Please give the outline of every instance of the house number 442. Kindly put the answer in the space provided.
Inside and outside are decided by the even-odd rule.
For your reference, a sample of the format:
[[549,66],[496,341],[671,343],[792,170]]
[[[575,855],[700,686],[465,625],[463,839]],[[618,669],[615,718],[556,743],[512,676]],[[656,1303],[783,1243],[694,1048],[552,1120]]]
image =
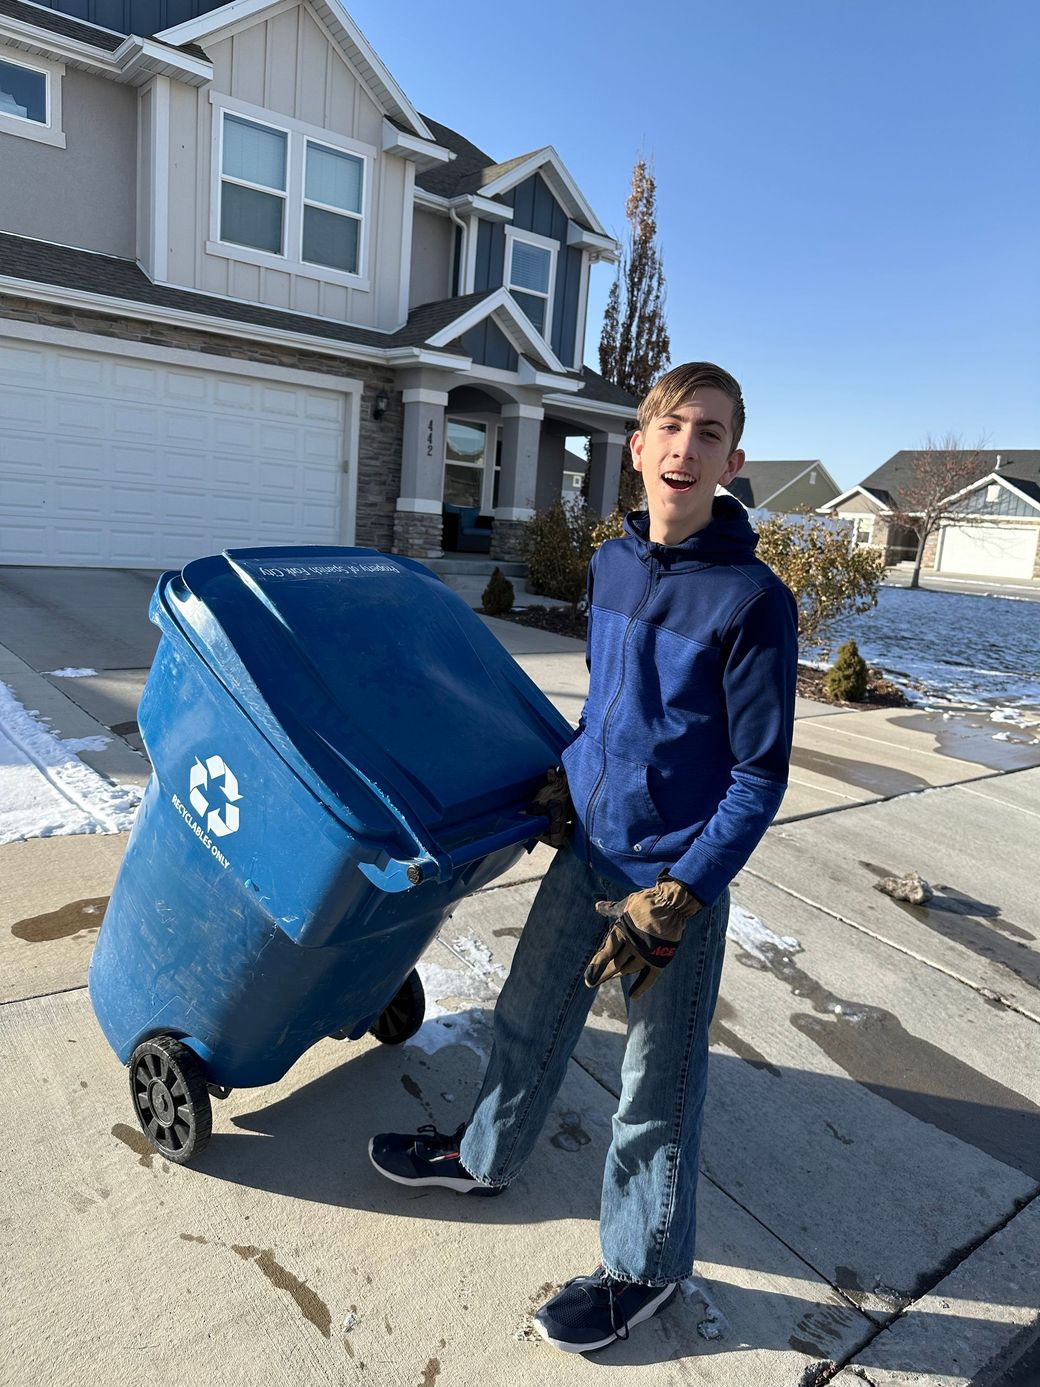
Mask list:
[[427,456],[432,457],[434,454],[434,420],[431,416],[428,422],[427,439]]

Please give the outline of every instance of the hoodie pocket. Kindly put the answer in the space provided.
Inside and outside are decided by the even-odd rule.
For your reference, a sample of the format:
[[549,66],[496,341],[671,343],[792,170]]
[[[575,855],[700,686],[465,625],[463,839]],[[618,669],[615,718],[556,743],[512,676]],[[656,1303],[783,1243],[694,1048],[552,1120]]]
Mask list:
[[598,799],[591,805],[592,817],[587,826],[589,837],[604,850],[617,855],[639,857],[650,853],[663,830],[663,824],[650,796],[647,783],[647,768],[644,764],[629,762],[613,756],[607,756],[605,774]]

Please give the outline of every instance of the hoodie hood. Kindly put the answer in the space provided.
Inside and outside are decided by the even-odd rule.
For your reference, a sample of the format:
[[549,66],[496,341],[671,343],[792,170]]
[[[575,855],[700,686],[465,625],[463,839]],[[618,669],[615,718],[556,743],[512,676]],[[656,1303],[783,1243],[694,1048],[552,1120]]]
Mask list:
[[731,496],[715,496],[712,517],[707,526],[675,545],[654,544],[649,537],[650,519],[648,511],[629,512],[624,521],[624,529],[636,542],[638,554],[645,561],[651,552],[669,567],[686,564],[743,564],[752,559],[759,537],[751,527],[744,507]]

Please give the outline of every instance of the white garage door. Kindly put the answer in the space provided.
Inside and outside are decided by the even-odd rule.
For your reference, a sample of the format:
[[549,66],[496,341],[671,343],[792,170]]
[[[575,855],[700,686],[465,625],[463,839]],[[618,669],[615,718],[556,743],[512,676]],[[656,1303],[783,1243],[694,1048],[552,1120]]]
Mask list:
[[975,574],[990,577],[1029,578],[1033,576],[1039,530],[1035,527],[985,524],[944,528],[939,563],[939,570],[948,573]]
[[347,397],[342,391],[313,389],[274,380],[34,342],[0,339],[0,563],[165,568],[231,546],[339,542]]

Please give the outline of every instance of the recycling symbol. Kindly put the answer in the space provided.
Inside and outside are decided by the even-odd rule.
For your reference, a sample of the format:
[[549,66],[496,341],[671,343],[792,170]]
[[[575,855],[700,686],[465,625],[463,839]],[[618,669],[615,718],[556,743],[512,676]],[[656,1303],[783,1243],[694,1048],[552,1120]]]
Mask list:
[[[239,828],[240,814],[236,803],[243,797],[239,794],[237,777],[220,756],[209,756],[204,763],[197,756],[190,773],[190,803],[200,819],[205,818],[207,831],[217,837],[223,837],[233,833]],[[219,787],[225,802],[211,809],[206,790],[212,795],[211,784]]]

